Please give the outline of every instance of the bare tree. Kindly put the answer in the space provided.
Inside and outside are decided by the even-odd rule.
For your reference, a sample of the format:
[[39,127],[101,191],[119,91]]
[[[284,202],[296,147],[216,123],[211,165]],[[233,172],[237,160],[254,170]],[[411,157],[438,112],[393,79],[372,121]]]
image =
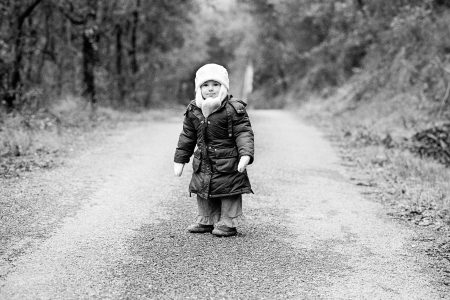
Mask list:
[[25,20],[30,17],[33,11],[41,2],[41,0],[35,0],[32,2],[27,4],[26,9],[22,9],[23,4],[19,2],[15,2],[13,6],[13,10],[16,17],[14,20],[13,30],[14,42],[14,58],[11,71],[10,80],[6,94],[4,97],[6,105],[8,110],[12,110],[14,107],[14,101],[20,99],[20,92],[22,79],[21,76],[21,68],[23,56],[23,38],[24,34],[23,27]]

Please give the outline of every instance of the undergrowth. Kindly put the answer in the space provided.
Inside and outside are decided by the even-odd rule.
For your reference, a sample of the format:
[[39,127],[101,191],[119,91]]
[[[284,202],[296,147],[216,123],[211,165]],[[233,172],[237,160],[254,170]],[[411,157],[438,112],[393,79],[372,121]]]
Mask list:
[[384,202],[394,208],[393,216],[409,220],[421,226],[430,226],[437,230],[446,232],[450,229],[450,169],[433,160],[421,158],[410,151],[410,139],[415,132],[445,121],[448,111],[441,111],[439,102],[433,102],[422,99],[413,93],[398,93],[388,89],[380,90],[375,94],[362,100],[355,96],[359,90],[349,83],[327,97],[312,97],[300,107],[302,116],[319,125],[337,140],[345,164],[351,167],[355,183],[373,190],[369,192],[376,200]]
[[67,97],[56,102],[49,108],[35,110],[31,109],[22,109],[9,114],[0,111],[0,177],[6,178],[19,176],[23,172],[31,171],[37,168],[50,168],[59,164],[59,158],[63,158],[67,153],[72,151],[85,139],[87,135],[104,130],[114,128],[119,124],[134,121],[143,121],[152,118],[158,118],[158,112],[146,111],[141,113],[115,110],[107,107],[98,107],[94,113],[83,98]]

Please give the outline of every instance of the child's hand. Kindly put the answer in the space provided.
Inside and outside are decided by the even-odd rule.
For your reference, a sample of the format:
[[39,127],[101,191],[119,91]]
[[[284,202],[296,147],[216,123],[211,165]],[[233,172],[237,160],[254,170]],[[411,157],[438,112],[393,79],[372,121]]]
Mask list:
[[246,155],[241,157],[238,165],[238,172],[242,173],[243,172],[244,172],[247,166],[250,161],[250,156],[249,156]]
[[175,161],[174,166],[174,175],[178,177],[181,176],[183,171],[184,165],[183,163],[176,163]]

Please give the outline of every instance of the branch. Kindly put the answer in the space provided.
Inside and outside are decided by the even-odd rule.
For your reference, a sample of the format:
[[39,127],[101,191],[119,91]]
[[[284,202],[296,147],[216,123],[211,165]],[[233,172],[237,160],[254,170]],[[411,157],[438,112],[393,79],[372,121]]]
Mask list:
[[18,26],[21,27],[22,27],[23,23],[25,20],[32,12],[36,7],[42,0],[35,0],[19,17],[18,22]]
[[[73,14],[71,14],[65,10],[62,6],[58,6],[59,9],[62,14],[68,19],[69,19],[72,24],[77,25],[83,25],[87,22],[82,17],[78,16],[75,17]],[[70,2],[67,3],[70,5],[70,11],[73,11],[73,4]]]

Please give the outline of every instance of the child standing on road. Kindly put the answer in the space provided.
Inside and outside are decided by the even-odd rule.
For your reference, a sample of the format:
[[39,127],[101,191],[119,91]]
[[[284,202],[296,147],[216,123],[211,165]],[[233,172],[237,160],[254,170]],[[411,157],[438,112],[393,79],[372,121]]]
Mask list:
[[253,193],[247,174],[246,167],[253,162],[254,152],[254,137],[250,121],[245,108],[246,104],[228,94],[229,88],[228,72],[224,67],[216,64],[206,64],[196,71],[195,84],[196,98],[190,102],[187,108],[183,124],[183,129],[180,135],[174,158],[174,172],[176,176],[181,176],[185,163],[188,163],[193,153],[193,173],[189,187],[189,192],[197,194],[198,216],[195,223],[186,228],[189,232],[196,233],[212,232],[215,236],[231,236],[237,233],[236,228],[242,215],[242,193]]

